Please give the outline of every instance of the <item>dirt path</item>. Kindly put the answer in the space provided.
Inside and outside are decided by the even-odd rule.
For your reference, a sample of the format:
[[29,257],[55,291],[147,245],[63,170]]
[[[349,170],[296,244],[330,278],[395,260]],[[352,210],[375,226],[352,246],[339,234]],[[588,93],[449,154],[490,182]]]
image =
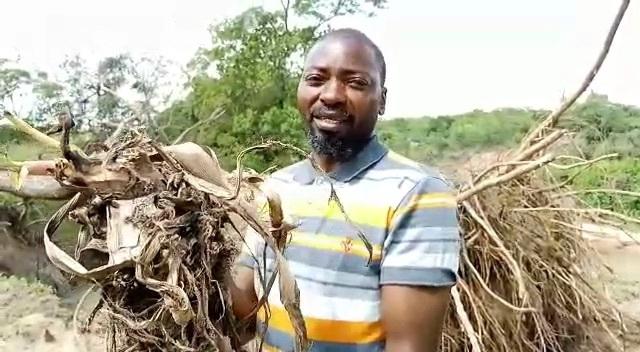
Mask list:
[[[81,290],[63,300],[59,299],[48,286],[36,283],[30,283],[22,279],[0,276],[0,352],[63,352],[84,352],[103,351],[102,338],[95,334],[76,336],[72,325],[73,305],[82,294]],[[608,265],[613,269],[614,273],[606,282],[611,297],[620,304],[621,310],[640,320],[640,245],[610,235],[606,236],[591,236],[590,240]],[[640,345],[628,346],[625,352],[640,352]],[[92,306],[90,300],[87,306]],[[86,316],[86,311],[80,315]]]
[[57,297],[49,286],[13,277],[0,276],[0,351],[12,352],[16,351],[25,352],[57,352],[61,351],[80,352],[103,351],[101,347],[102,338],[91,334],[75,337],[72,321],[73,312],[71,304],[66,304]]
[[[607,265],[613,270],[613,274],[606,283],[609,294],[619,305],[620,311],[627,315],[628,326],[632,324],[628,319],[635,319],[640,322],[640,245],[626,241],[622,242],[617,239],[612,239],[593,239],[591,241],[602,257]],[[632,336],[633,342],[629,342],[626,352],[640,352],[640,345],[638,336]]]

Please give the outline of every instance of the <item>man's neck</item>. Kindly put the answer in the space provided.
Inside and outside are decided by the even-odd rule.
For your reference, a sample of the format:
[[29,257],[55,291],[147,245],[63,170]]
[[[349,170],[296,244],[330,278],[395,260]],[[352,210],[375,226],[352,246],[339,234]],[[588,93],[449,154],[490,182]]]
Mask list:
[[323,172],[328,173],[332,172],[336,170],[340,163],[340,162],[328,156],[323,155],[319,155],[314,153],[313,156],[312,156],[315,162],[318,166]]

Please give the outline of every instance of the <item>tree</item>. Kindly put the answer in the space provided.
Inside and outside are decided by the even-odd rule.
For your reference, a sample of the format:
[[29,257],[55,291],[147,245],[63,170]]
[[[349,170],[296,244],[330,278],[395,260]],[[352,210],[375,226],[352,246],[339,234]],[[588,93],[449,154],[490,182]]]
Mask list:
[[[211,27],[212,42],[210,47],[201,49],[193,59],[189,66],[191,78],[188,83],[190,90],[189,96],[175,103],[160,115],[160,131],[168,141],[176,137],[186,127],[208,119],[216,109],[224,108],[225,115],[211,123],[202,123],[194,133],[193,140],[213,147],[225,167],[234,167],[236,155],[243,149],[257,143],[262,139],[275,139],[301,147],[305,145],[304,131],[295,108],[295,92],[304,54],[315,39],[330,29],[328,22],[335,17],[360,13],[373,14],[372,10],[382,8],[387,2],[379,0],[372,1],[342,0],[333,1],[282,0],[280,10],[271,12],[259,7],[249,9],[238,16]],[[285,151],[272,151],[248,157],[246,165],[260,171],[271,166],[281,166],[297,159],[298,155]]]
[[30,85],[32,81],[32,76],[30,72],[17,66],[16,63],[8,59],[0,58],[0,104],[8,107],[12,110],[16,110],[15,102],[16,94],[20,94],[20,90]]

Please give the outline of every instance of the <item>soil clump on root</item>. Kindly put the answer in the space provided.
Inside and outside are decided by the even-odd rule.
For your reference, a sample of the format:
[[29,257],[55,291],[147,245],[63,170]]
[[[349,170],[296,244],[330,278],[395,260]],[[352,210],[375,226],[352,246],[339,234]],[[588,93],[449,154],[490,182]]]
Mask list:
[[[248,178],[230,174],[219,168],[214,153],[191,143],[163,148],[144,136],[135,133],[124,137],[89,157],[79,154],[63,153],[66,158],[58,160],[54,171],[57,180],[65,187],[79,191],[50,219],[45,228],[45,246],[52,261],[66,272],[98,284],[102,292],[100,301],[86,323],[90,324],[98,309],[105,315],[107,350],[114,351],[125,348],[129,351],[160,350],[166,351],[241,350],[240,337],[242,328],[231,312],[231,300],[227,285],[242,244],[245,229],[250,226],[266,239],[268,244],[278,252],[270,228],[279,219],[260,217],[252,203],[256,197],[254,184],[260,180],[255,175]],[[73,258],[60,250],[50,238],[65,217],[82,225]],[[285,286],[283,300],[294,321],[300,316],[297,305],[297,287],[282,262],[278,267],[280,284]],[[272,213],[278,214],[278,202],[271,199],[269,203]],[[300,330],[299,344],[305,344],[305,335],[303,326]],[[231,187],[230,179],[240,183]]]

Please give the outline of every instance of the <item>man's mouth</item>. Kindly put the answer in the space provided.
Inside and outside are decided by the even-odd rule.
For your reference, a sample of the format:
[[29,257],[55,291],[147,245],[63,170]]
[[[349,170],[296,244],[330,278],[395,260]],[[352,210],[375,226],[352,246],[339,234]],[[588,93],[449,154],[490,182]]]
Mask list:
[[349,117],[345,114],[322,114],[312,115],[313,123],[321,130],[329,132],[339,132],[345,129],[349,122]]

